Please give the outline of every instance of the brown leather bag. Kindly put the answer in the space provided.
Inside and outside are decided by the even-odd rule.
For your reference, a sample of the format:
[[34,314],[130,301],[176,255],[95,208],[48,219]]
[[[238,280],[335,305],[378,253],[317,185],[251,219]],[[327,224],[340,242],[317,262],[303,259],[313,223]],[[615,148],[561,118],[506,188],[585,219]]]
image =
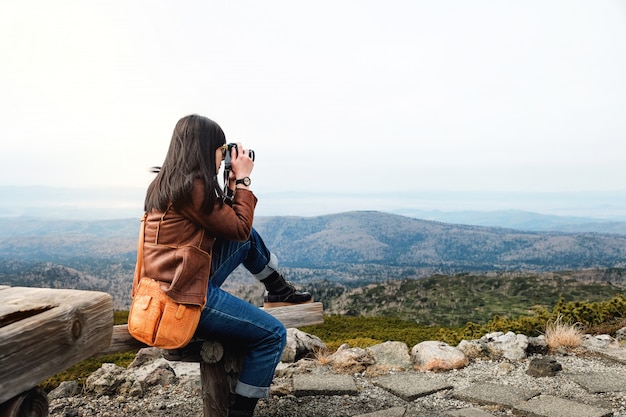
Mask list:
[[200,320],[200,315],[203,307],[199,305],[183,304],[174,301],[164,292],[161,286],[166,284],[150,277],[141,277],[143,258],[144,232],[147,215],[144,216],[140,230],[135,278],[136,287],[128,318],[128,331],[136,339],[148,345],[164,349],[176,349],[187,345],[193,336]]

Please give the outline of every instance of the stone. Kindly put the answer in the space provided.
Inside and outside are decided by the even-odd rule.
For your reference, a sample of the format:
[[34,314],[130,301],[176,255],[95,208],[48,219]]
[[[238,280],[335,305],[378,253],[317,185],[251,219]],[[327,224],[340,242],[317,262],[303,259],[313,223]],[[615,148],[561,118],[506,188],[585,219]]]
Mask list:
[[472,340],[470,341],[466,340],[462,340],[457,347],[460,351],[464,353],[470,360],[489,356],[489,352],[486,341],[481,340]]
[[358,415],[354,417],[401,417],[405,416],[406,412],[406,407],[394,407],[387,409],[369,413]]
[[355,372],[362,372],[369,366],[376,364],[373,354],[364,349],[358,348],[352,348],[347,344],[342,344],[337,350],[337,351],[328,357],[328,362],[335,368],[339,370]]
[[615,339],[610,336],[611,335],[604,334],[592,336],[592,335],[587,334],[583,336],[582,345],[589,349],[601,349],[614,348],[619,347],[619,342]]
[[504,358],[515,361],[523,359],[527,356],[526,350],[529,344],[528,337],[522,334],[516,334],[512,332],[508,332],[504,334],[501,332],[496,332],[485,335],[482,339],[487,342],[490,353],[493,358]]
[[453,386],[447,383],[435,380],[425,373],[408,372],[405,374],[391,374],[380,377],[373,381],[375,385],[384,389],[401,398],[406,401],[412,401],[418,398],[432,394],[436,392],[453,388]]
[[608,372],[595,372],[591,371],[584,373],[568,373],[566,376],[581,386],[590,393],[596,393],[617,392],[624,391],[626,384],[626,372],[622,371]]
[[468,365],[469,361],[467,357],[462,351],[443,342],[435,341],[425,341],[414,346],[411,352],[411,358],[415,368],[425,371],[460,369]]
[[481,404],[502,404],[508,406],[514,406],[519,403],[526,401],[540,394],[540,391],[531,390],[513,386],[508,386],[485,382],[473,384],[466,388],[458,391],[453,392],[452,396],[458,399]]
[[344,375],[322,374],[319,373],[315,374],[298,374],[293,376],[293,394],[297,397],[315,395],[358,395],[358,390],[353,378],[348,375]]
[[392,369],[404,370],[412,368],[412,362],[408,347],[406,343],[400,342],[388,341],[381,344],[379,344],[366,348],[366,351],[372,354],[377,366],[382,367],[388,367]]
[[167,386],[177,382],[177,378],[175,373],[173,369],[166,363],[162,363],[148,374],[143,380],[144,384],[148,386],[154,386],[158,385],[163,386]]
[[79,394],[82,390],[80,386],[77,381],[64,381],[59,384],[59,386],[51,391],[47,395],[49,400],[70,397]]
[[616,331],[616,340],[621,341],[626,341],[626,327],[624,327]]
[[138,351],[134,359],[128,367],[130,369],[135,368],[139,368],[158,359],[162,358],[162,350],[158,348],[151,347],[149,348],[143,348]]
[[88,377],[85,382],[85,390],[100,395],[111,395],[116,394],[119,387],[128,380],[128,372],[123,368],[117,365],[110,363],[104,363],[102,366]]
[[609,417],[613,415],[612,411],[565,399],[548,395],[544,395],[526,402],[522,402],[516,405],[515,409],[534,416],[539,417]]
[[545,335],[541,335],[536,337],[528,337],[528,346],[526,351],[527,355],[535,355],[533,354],[541,355],[546,355],[549,351],[549,347],[546,340]]
[[542,358],[533,358],[530,362],[526,374],[535,377],[540,377],[555,376],[558,372],[562,370],[562,366],[554,359],[540,357]]
[[318,337],[301,331],[296,328],[289,328],[287,331],[287,341],[281,357],[281,362],[292,363],[304,358],[314,356],[319,351],[326,351],[327,349],[326,345]]

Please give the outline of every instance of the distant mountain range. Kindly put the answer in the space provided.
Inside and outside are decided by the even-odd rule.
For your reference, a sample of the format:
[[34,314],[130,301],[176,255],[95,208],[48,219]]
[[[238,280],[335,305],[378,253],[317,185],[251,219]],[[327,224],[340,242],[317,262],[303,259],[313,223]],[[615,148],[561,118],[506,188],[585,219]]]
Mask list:
[[[615,224],[611,233],[514,230],[507,228],[455,224],[372,211],[359,211],[312,217],[256,217],[255,226],[279,260],[281,266],[287,268],[291,278],[301,282],[325,280],[344,285],[362,285],[390,280],[423,278],[438,274],[476,273],[486,271],[527,271],[536,272],[626,267],[626,235],[616,231],[623,230],[624,224]],[[135,258],[139,220],[75,221],[20,217],[8,218],[0,218],[0,284],[93,289],[108,291],[118,298],[118,307],[128,303],[128,296]],[[251,282],[240,272],[233,284]]]
[[556,231],[574,233],[588,232],[626,235],[626,221],[622,221],[576,216],[561,216],[537,213],[519,210],[468,211],[452,211],[407,209],[394,211],[393,213],[421,219],[438,221],[448,223],[472,225],[490,227],[498,227],[529,231]]
[[282,217],[257,218],[256,226],[268,244],[288,266],[323,268],[328,265],[349,264],[372,264],[424,268],[437,272],[464,272],[474,270],[533,270],[537,271],[617,266],[626,265],[626,235],[593,233],[539,232],[446,223],[378,212],[350,212],[310,218]]

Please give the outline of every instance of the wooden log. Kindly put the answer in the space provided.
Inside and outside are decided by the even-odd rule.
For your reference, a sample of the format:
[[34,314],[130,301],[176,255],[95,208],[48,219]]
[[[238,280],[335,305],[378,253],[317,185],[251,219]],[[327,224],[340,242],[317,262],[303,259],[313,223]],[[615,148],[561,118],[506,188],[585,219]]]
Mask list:
[[323,306],[321,302],[315,302],[311,303],[301,304],[263,309],[265,311],[277,318],[286,328],[295,328],[320,324],[324,323],[323,314]]
[[0,404],[0,417],[46,417],[49,415],[48,404],[48,399],[46,394],[40,387],[35,387],[28,391],[17,395],[16,397],[4,403]]
[[220,342],[214,341],[207,341],[202,345],[200,366],[203,400],[203,417],[226,417],[228,413],[229,401],[230,395],[235,393],[235,389],[243,362],[244,351],[230,348],[226,350]]
[[111,343],[113,324],[113,305],[111,295],[102,292],[56,289],[9,287],[2,287],[0,293],[0,404],[34,387],[41,381],[108,347]]
[[[293,327],[299,327],[320,324],[324,323],[323,312],[323,307],[321,302],[320,302],[273,308],[263,310],[274,316],[288,328]],[[127,325],[117,325],[113,327],[112,337],[110,346],[97,353],[98,356],[135,350],[148,346],[133,338],[128,332]]]
[[132,337],[128,331],[128,327],[127,323],[122,325],[117,325],[113,326],[111,342],[107,348],[97,352],[96,356],[100,356],[131,351],[136,351],[142,348],[150,347]]

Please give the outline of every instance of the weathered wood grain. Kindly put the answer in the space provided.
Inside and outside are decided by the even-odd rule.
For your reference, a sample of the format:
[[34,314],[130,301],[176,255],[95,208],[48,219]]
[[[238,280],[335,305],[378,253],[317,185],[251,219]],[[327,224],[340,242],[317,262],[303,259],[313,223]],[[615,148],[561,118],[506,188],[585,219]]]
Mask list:
[[56,289],[13,287],[1,287],[0,295],[0,404],[32,388],[41,381],[110,346],[113,326],[113,305],[111,295],[102,292]]
[[323,312],[323,304],[320,302],[312,302],[314,303],[301,304],[263,309],[264,310],[279,320],[287,328],[295,328],[320,324],[324,323]]

